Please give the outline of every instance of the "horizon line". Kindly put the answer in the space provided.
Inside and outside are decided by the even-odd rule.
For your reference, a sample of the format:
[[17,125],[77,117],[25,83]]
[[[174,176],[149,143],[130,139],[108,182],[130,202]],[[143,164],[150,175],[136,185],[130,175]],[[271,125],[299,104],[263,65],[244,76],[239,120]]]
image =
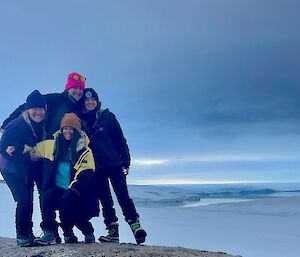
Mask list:
[[170,185],[220,185],[224,184],[228,185],[233,184],[295,184],[300,183],[300,181],[206,181],[192,182],[168,181],[162,182],[156,181],[158,182],[152,181],[148,181],[150,182],[144,181],[134,181],[132,182],[128,182],[129,185],[155,185],[159,186]]
[[[190,182],[179,182],[172,181],[174,182],[168,181],[170,182],[164,181],[166,182],[162,182],[148,181],[150,182],[143,181],[145,182],[139,181],[141,182],[128,182],[128,185],[154,185],[160,186],[169,185],[213,185],[232,184],[280,184],[295,184],[300,183],[300,181],[208,181]],[[0,182],[5,182],[5,180],[1,178],[0,177]]]

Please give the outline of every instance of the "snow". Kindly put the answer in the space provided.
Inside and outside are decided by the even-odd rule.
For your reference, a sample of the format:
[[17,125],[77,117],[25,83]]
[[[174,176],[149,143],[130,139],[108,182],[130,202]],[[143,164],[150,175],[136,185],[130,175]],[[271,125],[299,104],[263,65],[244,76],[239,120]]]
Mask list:
[[[264,189],[258,197],[256,193],[251,192],[246,196],[236,194],[228,198],[225,193],[222,198],[222,192],[228,192],[228,188],[210,188],[209,190],[197,187],[192,189],[191,188],[148,186],[130,186],[130,192],[137,204],[137,209],[140,215],[142,224],[148,233],[146,245],[178,246],[213,251],[221,251],[245,257],[297,257],[300,249],[300,194],[295,192],[289,196],[281,193],[268,194]],[[14,205],[12,197],[6,185],[0,183],[0,213],[1,225],[0,236],[15,237],[14,224]],[[116,208],[120,223],[120,242],[135,242],[128,225],[124,221],[120,208]],[[95,229],[95,233],[97,237],[105,232],[102,217],[92,219]],[[40,231],[39,225],[40,219],[38,204],[35,204],[34,219],[34,230],[37,235]],[[206,198],[197,199],[202,193]],[[77,235],[82,238],[80,232],[76,231]],[[214,197],[215,193],[219,193],[218,197]],[[200,205],[201,201],[208,203]],[[241,190],[235,188],[236,193]],[[211,195],[206,194],[210,190]],[[262,189],[254,187],[258,190]]]

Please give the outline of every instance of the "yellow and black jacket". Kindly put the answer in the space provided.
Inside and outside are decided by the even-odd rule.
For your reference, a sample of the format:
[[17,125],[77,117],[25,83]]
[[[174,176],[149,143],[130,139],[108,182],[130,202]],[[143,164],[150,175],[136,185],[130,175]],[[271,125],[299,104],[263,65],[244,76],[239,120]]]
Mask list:
[[[71,164],[71,180],[69,185],[69,189],[76,191],[82,199],[86,206],[89,217],[98,216],[99,214],[99,205],[98,201],[97,192],[94,183],[95,164],[92,152],[88,146],[89,140],[86,134],[82,130],[80,139],[78,141],[76,149],[78,158]],[[43,182],[42,193],[51,187],[55,186],[55,179],[57,168],[57,164],[54,159],[55,148],[55,144],[59,134],[62,132],[58,131],[54,134],[52,139],[42,141],[36,145],[35,150],[37,155],[43,158]]]

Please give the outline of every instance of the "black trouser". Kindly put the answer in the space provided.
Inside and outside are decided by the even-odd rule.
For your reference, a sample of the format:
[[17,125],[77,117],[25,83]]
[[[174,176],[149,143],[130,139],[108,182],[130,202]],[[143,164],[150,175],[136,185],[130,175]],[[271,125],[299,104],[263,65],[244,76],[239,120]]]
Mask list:
[[42,215],[44,219],[43,221],[43,225],[45,229],[49,229],[53,231],[56,229],[56,217],[55,210],[59,209],[61,224],[65,235],[70,233],[75,225],[81,230],[84,235],[88,235],[94,232],[92,225],[89,221],[85,216],[82,207],[82,200],[80,196],[74,191],[71,198],[66,196],[71,192],[64,189],[55,186],[43,192],[42,197],[42,207],[44,214]]
[[129,196],[126,179],[126,177],[122,171],[122,167],[118,166],[108,166],[104,168],[103,167],[96,169],[96,184],[99,196],[100,201],[102,206],[102,213],[104,218],[104,222],[108,228],[112,222],[117,222],[118,220],[115,210],[113,206],[114,205],[109,185],[109,181],[110,181],[116,195],[126,221],[128,222],[132,221],[134,223],[139,216],[132,200]]
[[[7,173],[4,171],[1,172],[3,177],[11,192],[16,203],[17,203],[15,215],[16,231],[18,236],[27,236],[31,234],[33,225],[32,221],[33,207],[33,196],[34,182],[36,183],[39,193],[41,189],[42,177],[42,171],[34,168],[30,168],[27,178],[22,178],[17,176],[13,174]],[[36,168],[38,166],[33,166]]]

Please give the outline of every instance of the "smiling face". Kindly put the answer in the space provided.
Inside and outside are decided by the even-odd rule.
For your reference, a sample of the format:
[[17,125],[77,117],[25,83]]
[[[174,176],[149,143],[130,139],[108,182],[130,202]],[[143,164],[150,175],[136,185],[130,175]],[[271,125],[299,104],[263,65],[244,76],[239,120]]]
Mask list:
[[73,87],[69,89],[68,90],[68,94],[73,97],[76,101],[78,101],[82,98],[83,94],[83,89],[80,87]]
[[63,127],[62,132],[64,137],[67,141],[71,140],[73,136],[73,132],[74,132],[72,127],[68,126],[64,126],[66,127]]
[[35,122],[39,123],[43,121],[45,116],[45,109],[41,108],[31,108],[27,110],[28,112],[28,114],[31,120]]
[[92,111],[96,108],[98,103],[97,104],[97,100],[93,97],[89,97],[85,99],[85,107],[87,111]]

